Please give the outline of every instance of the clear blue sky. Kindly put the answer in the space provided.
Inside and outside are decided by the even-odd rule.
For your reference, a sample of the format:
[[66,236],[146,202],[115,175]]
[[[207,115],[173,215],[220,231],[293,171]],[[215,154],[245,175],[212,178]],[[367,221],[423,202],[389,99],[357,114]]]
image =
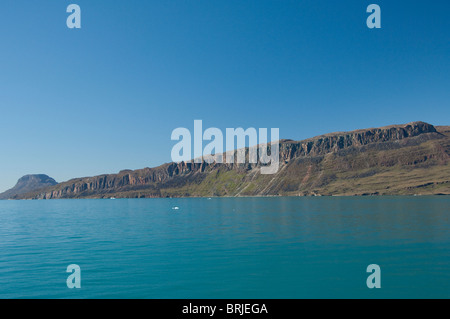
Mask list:
[[[178,127],[193,128],[193,119],[202,119],[205,127],[233,127],[280,128],[280,138],[302,139],[325,133],[423,120],[436,125],[450,125],[450,2],[446,0],[424,1],[347,0],[343,1],[299,0],[292,1],[238,0],[109,1],[91,0],[1,0],[0,5],[0,105],[1,109],[0,126],[1,146],[0,169],[0,191],[12,187],[20,176],[31,173],[45,173],[60,182],[72,178],[154,166],[170,161],[170,151],[175,142],[170,140],[171,131]],[[73,2],[81,6],[82,12],[82,29],[74,30],[66,28],[66,7]],[[366,7],[372,3],[380,4],[382,12],[382,29],[372,30],[366,27]]]

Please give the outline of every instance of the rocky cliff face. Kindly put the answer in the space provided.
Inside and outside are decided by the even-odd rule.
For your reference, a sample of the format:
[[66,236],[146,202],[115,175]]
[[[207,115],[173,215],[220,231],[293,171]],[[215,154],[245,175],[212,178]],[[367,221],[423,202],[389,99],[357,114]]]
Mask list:
[[11,189],[5,192],[0,194],[0,199],[7,199],[14,198],[23,194],[47,187],[52,186],[58,183],[52,178],[46,175],[42,174],[38,174],[36,175],[26,175],[19,179],[16,185]]
[[376,143],[399,141],[403,139],[418,136],[427,133],[436,133],[434,126],[424,122],[415,122],[410,124],[360,130],[349,132],[344,132],[332,133],[297,142],[283,142],[280,153],[282,159],[288,160],[295,157],[323,155],[332,152],[336,152],[354,146],[356,147]]
[[[365,181],[371,185],[366,191],[370,194],[395,194],[416,192],[415,185],[408,176],[398,171],[416,169],[422,169],[416,180],[418,185],[434,174],[440,175],[432,181],[434,192],[447,192],[450,176],[448,163],[450,151],[449,137],[446,133],[438,132],[434,126],[423,122],[414,122],[409,124],[327,134],[301,141],[284,140],[280,141],[280,169],[275,175],[261,175],[257,164],[229,164],[183,162],[165,164],[155,168],[147,168],[133,171],[127,170],[114,174],[75,179],[48,188],[42,191],[25,194],[21,198],[47,199],[70,198],[143,197],[190,196],[236,196],[259,195],[319,195],[358,194],[364,187],[350,184]],[[369,179],[385,174],[393,169],[391,182],[387,179],[374,188],[377,182]],[[394,180],[397,173],[404,176],[404,180]],[[439,182],[441,186],[434,189],[434,182]],[[345,184],[346,189],[339,188],[341,184]]]

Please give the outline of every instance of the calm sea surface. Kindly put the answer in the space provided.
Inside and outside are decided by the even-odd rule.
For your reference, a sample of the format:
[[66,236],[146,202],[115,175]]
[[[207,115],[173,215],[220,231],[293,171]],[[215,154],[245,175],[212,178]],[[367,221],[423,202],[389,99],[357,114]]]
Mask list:
[[[0,298],[450,298],[450,198],[442,196],[430,197],[384,197],[246,198],[75,200],[26,201],[0,201]],[[366,269],[369,264],[378,264],[381,268],[381,289],[369,289],[366,285],[367,274]],[[66,283],[69,274],[65,270],[70,263],[81,266],[81,289],[68,289]]]

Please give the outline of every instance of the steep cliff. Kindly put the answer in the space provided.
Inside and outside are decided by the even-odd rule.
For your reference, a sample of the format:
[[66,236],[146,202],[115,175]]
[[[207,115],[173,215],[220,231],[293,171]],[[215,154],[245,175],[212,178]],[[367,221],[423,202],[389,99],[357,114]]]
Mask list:
[[301,141],[284,140],[280,141],[280,167],[278,173],[271,175],[261,175],[259,164],[216,164],[186,162],[176,163],[168,163],[155,168],[146,168],[132,171],[127,170],[114,174],[75,179],[38,191],[16,196],[16,198],[50,199],[65,198],[152,197],[185,196],[215,196],[304,195],[363,195],[394,194],[450,194],[450,140],[448,127],[441,127],[437,129],[432,125],[422,122],[345,132],[330,133]]

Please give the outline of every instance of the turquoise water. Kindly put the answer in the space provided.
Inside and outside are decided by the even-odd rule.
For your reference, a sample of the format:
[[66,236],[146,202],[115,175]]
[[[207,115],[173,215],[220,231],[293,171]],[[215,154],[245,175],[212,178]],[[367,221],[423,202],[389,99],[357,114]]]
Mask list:
[[[432,197],[357,197],[273,198],[151,199],[83,200],[15,201],[0,201],[0,298],[450,298],[450,197]],[[78,264],[81,268],[81,289],[68,289],[66,284],[68,264]],[[368,264],[378,264],[381,268],[381,289],[369,289],[366,285]]]

